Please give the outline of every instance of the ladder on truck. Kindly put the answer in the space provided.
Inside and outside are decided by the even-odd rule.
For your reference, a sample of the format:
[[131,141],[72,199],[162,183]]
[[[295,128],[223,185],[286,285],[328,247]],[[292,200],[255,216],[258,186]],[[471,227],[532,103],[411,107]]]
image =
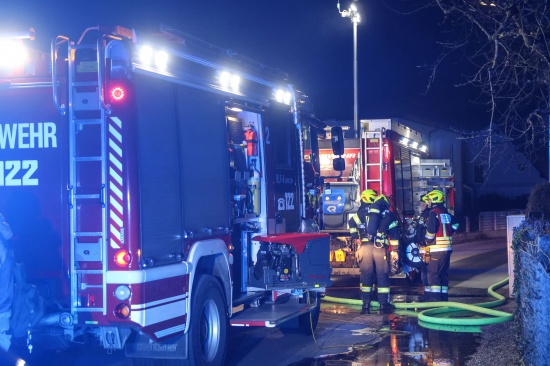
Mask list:
[[383,164],[383,137],[384,131],[363,131],[361,139],[362,167],[361,171],[362,173],[362,189],[372,189],[378,192],[378,194],[383,194],[382,178]]
[[[61,113],[67,114],[69,125],[69,188],[70,224],[70,265],[71,313],[75,316],[84,312],[100,312],[106,315],[106,279],[107,229],[106,176],[106,120],[107,114],[102,97],[103,61],[103,43],[101,39],[96,44],[76,45],[67,38],[59,35],[52,43],[52,68],[54,91],[54,101]],[[58,49],[66,42],[68,60],[66,80],[68,106],[59,105],[57,94],[58,84],[57,77]]]

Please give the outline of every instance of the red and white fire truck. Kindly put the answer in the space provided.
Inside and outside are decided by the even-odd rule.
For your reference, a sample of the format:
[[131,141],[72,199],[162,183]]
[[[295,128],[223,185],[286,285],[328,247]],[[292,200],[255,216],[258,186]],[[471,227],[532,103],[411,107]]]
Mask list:
[[[294,322],[310,333],[316,328],[323,291],[330,285],[329,234],[318,232],[315,222],[306,219],[306,202],[319,183],[317,139],[326,127],[314,118],[307,96],[295,89],[282,72],[164,26],[154,36],[121,27],[95,27],[86,29],[77,42],[61,35],[52,40],[50,55],[28,49],[29,39],[4,40],[16,58],[3,58],[0,80],[0,209],[14,231],[12,243],[17,260],[25,264],[28,281],[38,286],[49,307],[39,327],[31,330],[36,350],[43,336],[59,346],[87,339],[91,333],[105,349],[124,349],[133,359],[180,359],[192,365],[222,365],[228,326],[275,326]],[[310,162],[303,161],[305,146],[310,150]]]
[[328,148],[328,144],[321,141],[320,159],[321,163],[321,172],[327,185],[318,209],[322,214],[322,231],[331,234],[331,263],[334,275],[359,274],[358,267],[355,258],[355,246],[350,239],[348,222],[352,215],[356,213],[360,205],[360,192],[366,189],[372,189],[389,198],[392,211],[397,213],[403,224],[403,244],[400,251],[401,261],[404,265],[405,273],[419,265],[420,259],[417,247],[412,241],[406,240],[407,228],[406,220],[419,214],[420,197],[432,189],[439,189],[446,193],[446,205],[452,213],[454,206],[454,181],[449,160],[429,158],[427,144],[423,136],[406,125],[404,121],[393,119],[378,119],[376,120],[361,120],[361,129],[359,138],[346,138],[343,157],[346,167],[342,174],[332,169],[331,160],[334,156]]

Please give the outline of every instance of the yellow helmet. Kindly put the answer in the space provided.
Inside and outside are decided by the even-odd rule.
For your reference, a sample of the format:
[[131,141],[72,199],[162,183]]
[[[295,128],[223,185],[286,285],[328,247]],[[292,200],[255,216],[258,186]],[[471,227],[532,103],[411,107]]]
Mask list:
[[432,190],[426,194],[427,198],[433,203],[440,203],[444,202],[445,197],[443,192],[439,190]]
[[427,195],[427,194],[421,196],[421,201],[427,204],[429,203],[429,199]]
[[375,190],[369,189],[367,189],[362,192],[361,193],[361,201],[365,203],[373,203],[377,197],[379,195],[378,194]]

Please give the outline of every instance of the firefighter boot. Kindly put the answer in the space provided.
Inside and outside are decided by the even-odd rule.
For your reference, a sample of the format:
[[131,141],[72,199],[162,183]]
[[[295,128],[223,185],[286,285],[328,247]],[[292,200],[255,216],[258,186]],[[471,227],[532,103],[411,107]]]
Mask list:
[[427,294],[425,302],[437,302],[441,301],[441,293],[439,292],[431,292]]
[[396,308],[393,304],[389,303],[383,303],[385,304],[380,304],[380,314],[390,314],[394,312]]
[[442,286],[442,289],[440,301],[448,301],[448,286]]
[[362,308],[360,314],[363,315],[370,314],[370,302],[363,301]]
[[441,293],[439,292],[425,292],[423,296],[420,297],[420,301],[423,302],[437,302],[441,301]]
[[379,294],[380,312],[380,314],[389,314],[393,313],[395,309],[394,305],[390,303],[390,294]]
[[432,301],[430,296],[430,292],[429,291],[425,291],[423,295],[419,296],[419,302],[427,302]]

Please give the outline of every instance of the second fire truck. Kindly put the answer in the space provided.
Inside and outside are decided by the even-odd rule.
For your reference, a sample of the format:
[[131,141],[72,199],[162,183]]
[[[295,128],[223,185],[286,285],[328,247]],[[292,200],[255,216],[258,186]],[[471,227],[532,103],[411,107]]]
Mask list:
[[[420,265],[419,251],[413,241],[407,239],[407,220],[418,215],[420,199],[424,194],[433,189],[439,189],[446,193],[447,200],[446,205],[453,213],[454,201],[454,181],[449,160],[429,158],[427,143],[421,134],[410,128],[404,121],[391,119],[378,119],[376,120],[361,120],[360,138],[346,138],[343,156],[347,167],[341,174],[331,168],[331,160],[334,156],[330,150],[321,148],[321,174],[325,176],[326,188],[317,209],[322,213],[323,231],[331,234],[331,263],[334,275],[358,274],[359,270],[355,258],[355,247],[350,239],[348,222],[352,215],[356,213],[360,203],[359,193],[366,189],[372,189],[388,197],[392,209],[399,217],[402,223],[403,240],[400,250],[401,263],[407,275]],[[321,147],[328,146],[321,143]]]

